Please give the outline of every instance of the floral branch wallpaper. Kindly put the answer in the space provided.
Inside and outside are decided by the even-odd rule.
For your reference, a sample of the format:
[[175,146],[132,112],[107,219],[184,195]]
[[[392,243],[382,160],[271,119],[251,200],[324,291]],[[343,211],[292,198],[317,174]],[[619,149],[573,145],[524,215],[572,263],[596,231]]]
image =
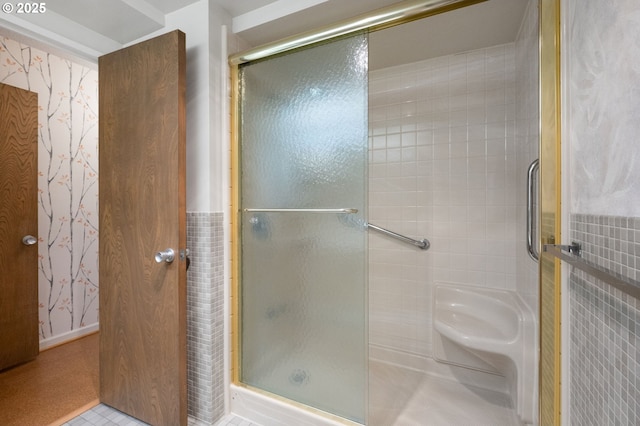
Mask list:
[[98,77],[97,70],[4,37],[0,37],[0,82],[38,93],[39,113],[38,189],[39,299],[40,341],[98,323]]

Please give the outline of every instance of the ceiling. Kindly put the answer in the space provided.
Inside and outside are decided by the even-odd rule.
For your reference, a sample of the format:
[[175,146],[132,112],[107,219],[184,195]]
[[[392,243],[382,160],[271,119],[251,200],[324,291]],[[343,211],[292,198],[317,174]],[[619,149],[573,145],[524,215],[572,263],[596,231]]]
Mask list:
[[[62,47],[87,59],[94,60],[98,57],[164,28],[166,15],[201,0],[50,0],[46,3],[47,11],[42,14],[0,14],[0,26],[24,35]],[[370,39],[370,67],[375,68],[514,41],[528,0],[490,0],[483,3],[371,34]],[[231,17],[231,30],[239,36],[250,46],[256,46],[366,13],[398,2],[398,0],[208,0],[219,7]]]

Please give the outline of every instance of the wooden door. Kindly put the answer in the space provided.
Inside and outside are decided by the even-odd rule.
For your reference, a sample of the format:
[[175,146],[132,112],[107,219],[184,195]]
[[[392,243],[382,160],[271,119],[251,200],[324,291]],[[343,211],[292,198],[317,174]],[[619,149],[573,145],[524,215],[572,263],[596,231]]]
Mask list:
[[[6,85],[0,83],[0,370],[35,358],[39,351],[38,319],[37,248],[37,152],[38,109],[36,93]],[[31,240],[22,241],[27,235],[34,236]]]
[[[186,263],[180,255],[186,244],[185,169],[186,144],[185,127],[185,35],[181,32],[175,31],[99,58],[99,98],[100,132],[99,151],[100,177],[100,398],[102,402],[150,424],[175,426],[186,424]],[[170,263],[153,257],[169,247],[175,251],[175,260]]]

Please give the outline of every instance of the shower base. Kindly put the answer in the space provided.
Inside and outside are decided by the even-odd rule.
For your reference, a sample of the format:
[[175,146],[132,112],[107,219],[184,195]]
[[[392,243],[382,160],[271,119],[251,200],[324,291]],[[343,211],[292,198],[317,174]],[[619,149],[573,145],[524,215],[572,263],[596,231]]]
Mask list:
[[231,384],[230,389],[230,405],[231,413],[248,420],[257,425],[266,426],[289,426],[293,425],[302,426],[344,426],[344,423],[334,420],[304,409],[298,407],[276,397],[271,397],[248,388]]
[[378,361],[370,361],[370,392],[369,425],[380,426],[421,425],[437,426],[464,425],[472,424],[476,426],[521,426],[507,394],[464,384],[448,379],[396,365]]
[[[369,425],[382,426],[418,425],[427,424],[431,426],[449,426],[453,424],[473,424],[479,426],[521,426],[507,394],[464,384],[445,378],[383,362],[371,360],[369,364],[370,378],[370,388]],[[331,419],[297,407],[284,401],[270,397],[243,387],[231,385],[231,412],[258,425],[281,426],[289,426],[293,424],[301,426],[345,426],[344,422],[339,419]]]

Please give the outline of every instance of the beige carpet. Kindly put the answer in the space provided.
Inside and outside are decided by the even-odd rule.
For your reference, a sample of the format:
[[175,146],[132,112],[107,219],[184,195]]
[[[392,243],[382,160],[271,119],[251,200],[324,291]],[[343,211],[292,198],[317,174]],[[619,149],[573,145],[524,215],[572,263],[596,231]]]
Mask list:
[[85,410],[98,403],[98,376],[99,372],[98,353],[98,334],[96,333],[66,344],[41,352],[35,360],[0,373],[0,426],[42,426],[59,423],[61,419],[67,419],[71,413]]

